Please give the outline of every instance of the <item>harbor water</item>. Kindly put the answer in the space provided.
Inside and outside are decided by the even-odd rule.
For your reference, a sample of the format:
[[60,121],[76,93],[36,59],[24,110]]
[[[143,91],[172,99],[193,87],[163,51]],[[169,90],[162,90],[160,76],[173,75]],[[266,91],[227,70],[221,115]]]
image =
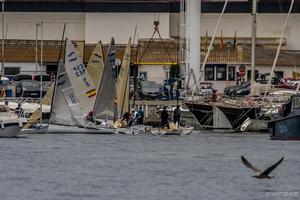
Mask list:
[[[264,200],[283,199],[300,199],[300,141],[271,141],[268,134],[227,134],[206,132],[201,134],[196,132],[188,136],[161,136],[139,135],[25,135],[21,138],[5,139],[0,139],[0,183],[0,200],[117,200],[187,200],[214,200],[229,199],[233,200],[250,199]],[[251,177],[254,173],[243,165],[240,158],[242,154],[254,165],[262,169],[266,168],[284,156],[285,158],[281,165],[272,172],[274,179],[258,179]]]

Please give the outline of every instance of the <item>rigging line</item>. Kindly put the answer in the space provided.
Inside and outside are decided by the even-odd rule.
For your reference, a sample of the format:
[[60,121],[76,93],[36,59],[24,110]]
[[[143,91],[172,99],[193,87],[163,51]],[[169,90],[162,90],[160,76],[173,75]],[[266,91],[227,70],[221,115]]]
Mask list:
[[281,13],[283,13],[283,10],[282,5],[280,0],[277,0],[278,5]]
[[210,52],[212,48],[213,43],[218,29],[220,23],[224,13],[227,6],[228,0],[226,0],[224,3],[224,5],[222,11],[220,15],[216,26],[212,37],[210,42],[209,47],[207,51],[203,62],[200,70],[200,75],[198,80],[197,81],[196,85],[194,87],[192,94],[193,97],[194,95],[194,94],[203,77],[204,69],[208,59]]
[[265,90],[264,97],[263,99],[266,99],[266,96],[271,83],[271,81],[274,76],[274,70],[275,70],[280,51],[282,44],[283,38],[285,33],[289,18],[291,12],[293,7],[294,1],[295,0],[291,0],[291,2],[289,10],[285,20],[284,27],[282,31],[282,32],[279,43],[276,54],[271,71],[269,81],[268,79],[268,83]]
[[141,56],[140,60],[142,60],[142,59],[144,56],[146,52],[146,51],[148,48],[151,42],[152,41],[155,34],[157,30],[155,30],[152,35],[150,39],[147,44],[147,45],[144,51]]
[[[120,118],[122,118],[123,114],[124,107],[127,106],[125,104],[125,100],[123,100],[122,105],[121,111],[120,114],[121,115]],[[127,98],[126,95],[126,94],[128,87],[129,77],[127,77],[126,85],[125,86],[125,90],[124,94],[125,98]]]
[[[173,60],[168,49],[164,43],[163,42],[163,46],[166,51],[169,58],[171,62],[172,64],[173,62]],[[163,41],[163,40],[159,31],[157,31],[160,39],[161,39],[162,43]]]

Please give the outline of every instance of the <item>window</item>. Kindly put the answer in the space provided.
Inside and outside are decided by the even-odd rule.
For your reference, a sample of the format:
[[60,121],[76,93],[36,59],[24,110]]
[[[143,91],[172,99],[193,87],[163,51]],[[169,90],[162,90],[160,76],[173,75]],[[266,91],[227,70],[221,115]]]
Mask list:
[[235,80],[235,67],[233,66],[229,66],[228,69],[228,80]]
[[274,84],[278,84],[282,82],[282,79],[284,75],[283,76],[284,72],[282,71],[274,71],[274,76],[272,80],[273,85]]
[[214,66],[206,66],[205,69],[205,80],[214,80]]
[[217,71],[216,76],[216,80],[226,80],[226,66],[216,66],[216,73]]
[[20,73],[20,67],[4,67],[4,74],[7,75],[15,75]]
[[[251,81],[251,70],[247,70],[247,80],[250,81]],[[256,81],[259,77],[259,71],[257,70],[255,70],[255,79]]]

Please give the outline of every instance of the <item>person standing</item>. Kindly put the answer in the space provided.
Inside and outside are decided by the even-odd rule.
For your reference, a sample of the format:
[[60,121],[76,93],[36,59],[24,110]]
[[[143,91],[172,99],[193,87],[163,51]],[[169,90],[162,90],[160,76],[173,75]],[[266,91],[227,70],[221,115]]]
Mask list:
[[161,128],[162,130],[165,126],[169,129],[170,129],[168,121],[168,116],[169,118],[168,113],[166,109],[166,106],[164,106],[162,111],[161,114]]
[[181,113],[180,107],[178,104],[177,106],[174,110],[173,117],[174,124],[176,125],[177,122],[179,127],[180,123]]
[[144,112],[142,108],[143,107],[139,107],[139,109],[137,113],[136,120],[137,124],[143,124],[144,118]]
[[132,126],[133,122],[134,122],[135,116],[137,113],[134,108],[133,110],[132,108],[131,113],[132,114],[130,114],[127,126],[129,127]]

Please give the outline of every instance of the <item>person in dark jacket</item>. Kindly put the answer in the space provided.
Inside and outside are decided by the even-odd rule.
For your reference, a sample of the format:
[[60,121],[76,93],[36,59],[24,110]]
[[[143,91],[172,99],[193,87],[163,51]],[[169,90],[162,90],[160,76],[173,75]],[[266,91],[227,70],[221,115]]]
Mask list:
[[180,106],[179,105],[174,109],[173,118],[174,124],[178,123],[178,126],[180,124],[180,120],[181,116]]
[[166,109],[166,106],[164,106],[162,111],[161,114],[161,127],[162,129],[166,126],[169,130],[170,126],[169,128],[168,118],[168,116],[169,118],[168,113]]
[[143,124],[144,120],[144,112],[142,108],[143,107],[139,107],[139,109],[136,116],[136,120],[137,124]]

